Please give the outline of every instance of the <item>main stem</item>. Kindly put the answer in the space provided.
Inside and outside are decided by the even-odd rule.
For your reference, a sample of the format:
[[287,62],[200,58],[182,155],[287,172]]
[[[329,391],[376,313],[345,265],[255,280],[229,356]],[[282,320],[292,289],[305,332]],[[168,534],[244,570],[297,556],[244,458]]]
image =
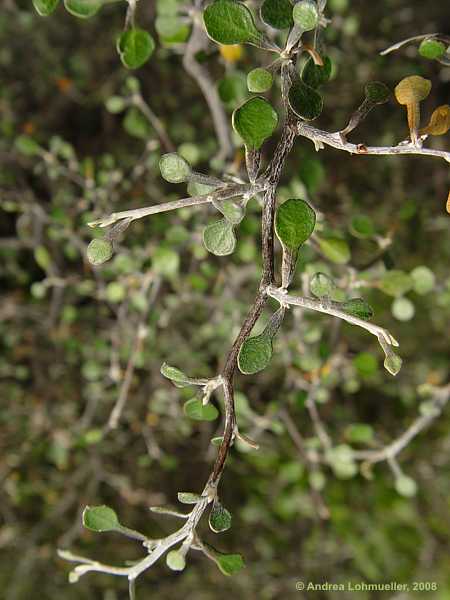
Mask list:
[[265,191],[262,218],[262,257],[263,261],[261,278],[258,292],[226,359],[222,372],[225,410],[225,425],[223,439],[208,483],[217,485],[223,471],[225,464],[234,436],[236,423],[233,380],[237,364],[238,353],[243,343],[249,336],[255,324],[265,307],[268,297],[266,288],[275,283],[274,258],[274,221],[276,201],[276,191],[285,161],[291,150],[296,136],[296,126],[294,120],[288,117],[273,157],[268,166],[265,175],[268,186]]

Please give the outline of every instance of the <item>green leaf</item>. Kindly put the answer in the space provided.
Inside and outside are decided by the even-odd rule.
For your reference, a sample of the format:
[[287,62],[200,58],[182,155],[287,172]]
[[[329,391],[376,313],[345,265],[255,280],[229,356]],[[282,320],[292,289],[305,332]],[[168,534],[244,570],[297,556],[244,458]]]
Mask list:
[[210,441],[210,443],[216,447],[220,447],[223,441],[223,436],[219,436],[212,438]]
[[180,262],[180,258],[177,252],[171,248],[161,246],[154,251],[152,257],[152,268],[154,272],[161,275],[166,278],[171,279],[178,274]]
[[380,280],[379,286],[382,291],[388,295],[397,297],[405,294],[410,291],[413,285],[412,277],[408,274],[400,270],[392,270],[385,273]]
[[244,341],[240,349],[238,357],[238,367],[243,374],[254,374],[266,368],[270,362],[273,353],[272,340],[264,331],[263,333],[257,336],[251,337]]
[[289,199],[277,208],[275,219],[275,230],[278,237],[282,244],[291,251],[297,251],[302,244],[311,236],[314,230],[316,220],[316,216],[315,212],[306,201],[299,199]]
[[314,89],[316,89],[328,82],[330,78],[332,70],[332,62],[329,56],[325,56],[323,59],[324,66],[316,65],[312,57],[309,57],[302,70],[301,77],[302,81],[308,86]]
[[374,436],[374,432],[373,428],[369,425],[364,423],[356,423],[348,426],[345,431],[345,436],[349,441],[353,443],[364,444],[368,444],[373,440]]
[[350,232],[356,237],[362,239],[370,237],[375,234],[375,228],[373,222],[369,216],[363,215],[357,215],[352,218],[350,226]]
[[310,290],[312,294],[318,298],[331,297],[333,293],[336,288],[334,281],[327,275],[323,273],[319,272],[315,273],[310,282]]
[[221,101],[232,106],[233,103],[233,108],[247,98],[247,87],[246,78],[244,74],[238,71],[228,74],[218,82],[218,91]]
[[142,66],[151,56],[155,48],[155,43],[151,35],[147,32],[138,28],[132,28],[122,33],[117,40],[117,50],[124,66],[130,69],[136,69]]
[[49,16],[55,10],[59,3],[59,0],[33,0],[33,5],[35,9],[40,16]]
[[221,44],[228,45],[246,43],[257,44],[262,40],[262,35],[257,29],[254,22],[252,14],[248,8],[242,3],[231,0],[217,0],[206,8],[203,14],[204,23],[208,36],[213,40]]
[[176,153],[168,153],[161,156],[159,163],[159,166],[162,177],[167,181],[171,183],[180,183],[188,181],[192,173],[191,167],[187,161]]
[[240,554],[224,554],[217,552],[215,557],[215,561],[217,565],[223,574],[229,576],[233,575],[238,572],[245,567],[244,560]]
[[113,247],[111,241],[103,238],[93,239],[89,244],[87,250],[87,256],[89,263],[95,266],[101,265],[107,261],[112,257],[113,253]]
[[391,96],[391,92],[387,86],[383,83],[378,81],[368,82],[365,86],[365,95],[368,101],[369,101],[373,104],[382,104],[388,101]]
[[264,93],[268,91],[272,87],[273,81],[273,77],[270,71],[263,68],[258,67],[249,72],[247,76],[247,86],[249,91],[253,93]]
[[186,416],[194,420],[207,421],[212,421],[216,419],[219,415],[218,411],[215,406],[209,403],[204,406],[201,401],[195,398],[193,398],[185,403],[183,409]]
[[202,498],[202,496],[198,494],[189,492],[179,492],[177,496],[179,501],[184,504],[197,504]]
[[414,316],[415,312],[415,308],[413,303],[407,298],[403,297],[399,297],[394,300],[391,309],[393,315],[397,320],[405,322],[411,320]]
[[369,304],[365,300],[361,298],[354,298],[346,301],[341,304],[342,310],[349,314],[364,320],[370,320],[373,316],[373,310]]
[[371,353],[367,352],[361,352],[353,359],[353,363],[355,367],[361,376],[365,377],[369,377],[377,372],[378,368],[378,363],[376,358]]
[[166,556],[166,563],[169,568],[174,571],[181,571],[185,569],[186,563],[185,558],[181,552],[175,550],[171,550]]
[[87,506],[83,511],[82,520],[84,527],[97,532],[114,531],[120,530],[121,526],[115,511],[106,505],[91,507]]
[[112,96],[107,99],[105,104],[106,108],[110,113],[115,114],[122,112],[127,107],[127,103],[125,99],[120,96]]
[[166,363],[163,363],[160,370],[161,374],[165,377],[173,382],[175,386],[179,388],[183,388],[193,384],[193,380],[183,372],[177,368],[171,366]]
[[289,105],[296,115],[305,120],[313,120],[320,116],[323,109],[323,100],[321,95],[314,89],[308,85],[306,85],[301,79],[297,79],[293,82],[288,95]]
[[292,8],[292,4],[290,0],[264,0],[260,10],[260,15],[263,22],[275,29],[288,29],[293,25]]
[[319,245],[322,252],[326,258],[337,264],[346,264],[350,260],[351,256],[349,247],[346,241],[342,239],[333,237],[323,238],[319,239]]
[[211,511],[209,517],[209,526],[213,532],[218,533],[228,530],[231,526],[232,517],[229,511],[222,506],[218,500],[215,500]]
[[48,251],[44,246],[40,245],[35,248],[34,253],[34,257],[36,262],[42,270],[47,271],[50,267],[52,262],[51,257]]
[[223,215],[231,224],[236,225],[240,223],[245,216],[245,212],[244,207],[242,202],[234,199],[230,199],[223,201],[217,201],[213,200],[213,204]]
[[203,233],[203,239],[206,249],[213,254],[220,256],[230,255],[234,250],[236,245],[236,239],[233,226],[228,220],[223,219],[207,226]]
[[312,0],[302,0],[293,6],[293,19],[295,24],[301,27],[304,31],[309,31],[313,29],[318,25],[319,19],[319,13],[316,2]]
[[424,266],[419,266],[412,270],[410,274],[413,280],[413,288],[416,293],[420,295],[425,295],[429,293],[434,289],[436,282],[436,278],[434,273],[428,267]]
[[401,357],[392,351],[390,351],[386,356],[384,362],[384,367],[391,375],[396,376],[401,369],[402,361]]
[[432,38],[425,38],[421,43],[419,47],[419,54],[423,57],[429,59],[436,59],[441,58],[445,54],[446,50],[446,45],[442,42],[436,39]]
[[71,14],[79,18],[89,18],[95,15],[100,9],[102,5],[102,0],[64,0],[64,4],[67,11]]
[[151,131],[151,128],[146,118],[142,114],[136,107],[132,107],[127,110],[125,117],[123,121],[123,126],[126,132],[130,135],[137,138],[142,139],[147,139]]
[[414,497],[417,493],[417,485],[415,481],[411,478],[403,475],[396,478],[395,483],[395,488],[398,493],[403,496],[409,498]]
[[15,140],[15,146],[18,151],[22,154],[26,156],[36,156],[42,153],[42,149],[36,141],[31,137],[27,135],[19,135]]
[[[263,144],[274,132],[278,124],[278,115],[272,106],[266,99],[259,97],[254,97],[247,101],[233,112],[232,121],[233,127],[243,140],[245,144],[248,148],[256,150],[260,149]],[[231,0],[224,0],[228,2]]]

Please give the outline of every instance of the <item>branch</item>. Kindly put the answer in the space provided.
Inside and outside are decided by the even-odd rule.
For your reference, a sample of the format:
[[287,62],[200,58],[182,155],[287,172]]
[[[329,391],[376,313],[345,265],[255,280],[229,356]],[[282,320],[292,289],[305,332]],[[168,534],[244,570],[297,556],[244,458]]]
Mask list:
[[269,295],[279,301],[279,304],[300,306],[300,307],[337,317],[350,323],[350,324],[359,326],[375,336],[380,340],[383,340],[387,345],[398,347],[399,345],[396,339],[385,329],[369,322],[349,314],[339,309],[338,304],[330,301],[326,302],[308,298],[287,294],[285,290],[281,288],[276,288],[269,286],[267,290]]
[[322,149],[324,144],[353,154],[364,155],[407,155],[405,154],[432,156],[442,158],[450,163],[450,152],[420,147],[422,146],[409,144],[388,147],[367,146],[363,144],[353,144],[348,142],[342,138],[339,132],[333,133],[326,132],[318,129],[299,121],[297,127],[297,131],[298,135],[308,138],[314,143],[317,149]]
[[450,37],[444,34],[436,33],[432,33],[428,34],[424,34],[413,36],[409,38],[403,40],[392,45],[379,53],[383,56],[399,49],[405,45],[409,44],[409,43],[421,40],[428,38],[439,38],[444,40],[448,43],[450,43]]
[[364,460],[372,464],[386,460],[392,460],[420,433],[429,426],[436,418],[440,416],[450,398],[450,384],[442,388],[438,388],[435,392],[434,397],[429,410],[426,414],[420,416],[395,440],[380,450],[354,451],[354,458]]
[[111,225],[120,220],[126,219],[130,219],[130,222],[147,216],[190,206],[196,206],[210,203],[214,201],[219,202],[230,198],[257,193],[265,189],[267,184],[261,179],[253,185],[247,184],[236,184],[224,186],[207,195],[194,196],[185,198],[156,205],[118,212],[88,223],[89,227],[106,227]]
[[203,49],[206,41],[206,35],[203,30],[200,13],[196,10],[193,15],[193,26],[191,36],[186,46],[183,59],[183,65],[188,74],[195,80],[203,94],[209,108],[220,147],[220,151],[217,158],[223,160],[230,157],[233,152],[233,147],[229,125],[229,120],[218,94],[216,86],[205,67],[200,64],[196,59],[196,55],[198,51]]

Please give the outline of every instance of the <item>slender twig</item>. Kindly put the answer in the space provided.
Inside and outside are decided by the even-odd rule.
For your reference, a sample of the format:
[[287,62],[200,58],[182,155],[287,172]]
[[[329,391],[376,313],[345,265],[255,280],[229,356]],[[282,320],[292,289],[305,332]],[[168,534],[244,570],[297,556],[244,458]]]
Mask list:
[[206,68],[197,61],[196,56],[197,52],[203,49],[207,40],[201,21],[201,15],[199,11],[194,11],[193,16],[193,24],[191,36],[186,46],[183,59],[183,65],[188,74],[196,81],[205,99],[210,111],[220,148],[220,153],[216,156],[220,160],[224,160],[232,156],[233,148],[229,124],[229,120],[219,96],[216,85],[212,80]]
[[264,189],[267,184],[262,180],[260,180],[253,185],[247,184],[232,184],[219,189],[207,195],[194,196],[155,205],[110,214],[87,224],[91,227],[107,227],[122,219],[127,219],[136,220],[151,215],[187,207],[192,206],[196,206],[210,203],[214,201],[219,202],[231,198],[256,193]]
[[368,331],[379,339],[382,338],[388,345],[397,346],[399,345],[395,338],[385,329],[369,322],[349,314],[337,308],[337,303],[329,302],[325,302],[318,300],[288,294],[281,288],[276,288],[269,286],[267,291],[270,296],[278,300],[280,304],[293,305],[330,315],[346,321],[351,324],[356,325]]
[[424,148],[418,145],[409,144],[393,146],[367,146],[363,144],[353,144],[346,141],[342,138],[339,132],[332,133],[320,130],[299,121],[297,127],[298,135],[308,138],[315,144],[318,149],[324,144],[347,152],[351,154],[366,155],[421,155],[439,157],[444,159],[450,163],[450,151],[437,150],[428,148]]
[[425,414],[421,415],[397,438],[392,442],[380,450],[363,450],[354,452],[354,458],[372,463],[376,463],[396,457],[413,439],[431,424],[434,420],[440,416],[450,398],[450,384],[442,388],[438,388],[434,393],[434,397],[429,408]]
[[437,38],[441,39],[447,43],[450,43],[450,37],[444,34],[436,33],[431,33],[427,34],[423,34],[410,37],[394,44],[379,53],[383,56],[388,54],[399,49],[405,45],[410,43],[428,38]]
[[131,101],[134,106],[139,109],[147,119],[157,134],[163,146],[167,152],[174,152],[176,149],[165,128],[160,118],[156,115],[147,102],[145,101],[140,93],[137,93],[132,96]]

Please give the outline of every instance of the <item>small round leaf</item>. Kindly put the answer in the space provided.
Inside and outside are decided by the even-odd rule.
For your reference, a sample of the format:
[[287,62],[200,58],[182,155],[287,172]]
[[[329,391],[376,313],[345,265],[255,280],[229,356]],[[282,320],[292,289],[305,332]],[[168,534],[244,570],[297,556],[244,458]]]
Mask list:
[[115,511],[106,505],[91,507],[87,506],[84,510],[82,518],[83,524],[86,528],[97,532],[114,531],[120,529],[120,523]]
[[171,183],[181,183],[189,180],[191,173],[191,167],[187,161],[176,153],[168,153],[161,156],[159,163],[159,166],[162,177],[167,181]]
[[228,530],[231,526],[232,516],[229,511],[222,506],[218,501],[215,501],[211,510],[209,518],[209,526],[213,532],[218,533]]
[[217,565],[223,574],[230,576],[240,571],[245,565],[243,558],[240,554],[227,554],[217,553],[215,559]]
[[310,87],[316,89],[328,82],[330,78],[332,69],[332,64],[331,59],[326,55],[323,59],[323,66],[316,65],[312,57],[309,57],[302,70],[301,78],[304,83]]
[[102,0],[64,0],[64,4],[67,11],[71,14],[79,18],[89,18],[95,15],[100,9],[102,5]]
[[365,86],[365,96],[371,103],[376,104],[382,104],[388,101],[391,95],[391,91],[389,89],[384,83],[377,81],[368,82]]
[[277,210],[275,218],[275,231],[282,244],[290,250],[295,251],[311,236],[314,230],[316,220],[316,216],[315,212],[306,201],[299,199],[289,199],[280,206]]
[[402,475],[397,478],[395,482],[395,486],[397,493],[405,497],[410,498],[415,496],[417,492],[417,485],[415,481],[411,478],[407,476]]
[[290,0],[264,0],[260,10],[261,20],[272,28],[282,30],[291,27],[293,23],[292,10],[292,4]]
[[40,16],[49,16],[55,10],[59,3],[59,0],[33,0],[33,5],[35,9]]
[[327,275],[323,273],[319,272],[315,273],[310,282],[310,290],[313,295],[319,298],[326,297],[331,297],[333,293],[336,288],[336,286],[332,279]]
[[347,313],[354,316],[364,320],[370,320],[373,316],[373,310],[367,302],[361,298],[354,298],[346,301],[341,304],[341,308]]
[[441,58],[445,54],[446,50],[446,45],[442,42],[436,39],[432,38],[425,38],[421,43],[419,47],[419,54],[423,57],[431,60]]
[[319,19],[319,14],[316,2],[312,0],[302,0],[294,5],[292,16],[293,15],[294,23],[301,27],[304,31],[309,31],[313,29],[318,25]]
[[212,421],[216,419],[219,415],[218,411],[215,406],[209,403],[205,406],[199,399],[193,398],[185,403],[183,409],[186,416],[194,420],[205,421]]
[[288,95],[289,105],[296,115],[305,120],[313,120],[320,116],[323,109],[323,100],[321,95],[314,89],[299,79],[295,80],[290,89]]
[[268,91],[272,87],[273,81],[273,77],[271,73],[267,70],[263,68],[258,67],[249,72],[247,76],[247,86],[249,91],[255,93],[263,93]]
[[270,103],[262,97],[255,97],[247,101],[240,107],[234,111],[232,119],[233,127],[243,140],[245,144],[248,148],[256,150],[260,149],[266,139],[270,137],[276,129],[278,122],[278,115]]
[[174,571],[181,571],[185,569],[186,563],[185,557],[180,552],[176,550],[171,550],[166,556],[166,563],[169,568]]
[[351,256],[349,247],[346,241],[342,239],[333,237],[323,238],[319,240],[319,245],[322,252],[326,258],[337,264],[346,264],[350,260]]
[[245,340],[240,349],[238,357],[238,367],[243,374],[254,374],[266,368],[270,362],[273,352],[272,341],[268,335],[262,334]]
[[261,34],[257,29],[254,22],[252,14],[248,8],[243,3],[230,0],[216,0],[205,9],[203,16],[205,27],[209,37],[216,42],[226,45],[231,45],[245,43],[258,43],[261,39]]
[[218,256],[225,256],[230,254],[234,251],[236,244],[236,239],[233,226],[227,219],[222,219],[209,225],[208,224],[203,233],[203,241],[206,248],[209,252]]
[[155,48],[155,43],[151,35],[147,32],[138,28],[132,28],[122,33],[117,40],[117,50],[124,66],[130,69],[136,69],[142,66],[151,56]]
[[100,238],[98,239],[93,239],[89,244],[87,250],[87,256],[88,260],[92,265],[97,266],[103,264],[111,258],[113,254],[113,248],[112,244],[109,240]]

